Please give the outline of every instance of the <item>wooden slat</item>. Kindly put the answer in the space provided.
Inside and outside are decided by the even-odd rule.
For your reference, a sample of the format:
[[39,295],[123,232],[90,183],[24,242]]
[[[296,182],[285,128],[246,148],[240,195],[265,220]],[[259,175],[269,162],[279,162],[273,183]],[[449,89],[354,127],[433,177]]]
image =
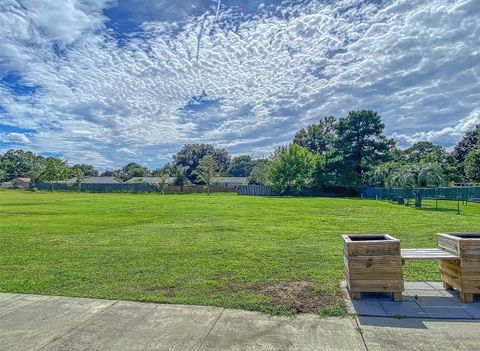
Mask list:
[[431,248],[433,249],[401,249],[401,255],[402,259],[407,260],[443,260],[460,259],[460,256],[440,249]]
[[394,255],[399,253],[400,249],[400,243],[393,241],[386,241],[384,242],[381,241],[377,242],[366,243],[358,242],[348,243],[346,246],[348,256],[381,256]]
[[460,253],[462,256],[467,255],[480,256],[480,241],[466,240],[461,240],[460,243]]
[[378,281],[370,280],[350,280],[350,287],[352,291],[371,292],[388,292],[403,291],[404,287],[403,280],[382,280]]
[[471,293],[476,293],[474,294],[480,293],[480,280],[463,280],[462,283],[462,292]]
[[437,237],[437,241],[439,248],[454,253],[458,253],[459,251],[459,241],[454,238],[445,236],[439,234]]
[[344,260],[346,266],[350,268],[373,268],[394,269],[401,268],[401,258],[398,254],[394,256],[358,256],[346,258]]

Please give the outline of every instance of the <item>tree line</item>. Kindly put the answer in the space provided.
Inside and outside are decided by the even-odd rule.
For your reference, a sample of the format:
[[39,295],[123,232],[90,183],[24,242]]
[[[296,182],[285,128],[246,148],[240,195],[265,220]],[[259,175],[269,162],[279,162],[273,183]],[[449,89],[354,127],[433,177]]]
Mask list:
[[[130,162],[120,169],[102,172],[101,176],[114,176],[124,180],[134,177],[158,176],[164,178],[173,176],[175,185],[198,184],[211,185],[217,176],[248,177],[249,183],[266,185],[281,194],[299,194],[308,189],[322,190],[340,188],[357,189],[363,186],[394,187],[422,187],[447,185],[451,183],[480,183],[480,124],[465,134],[452,151],[428,141],[420,141],[405,149],[400,149],[393,138],[388,138],[384,133],[385,126],[378,112],[367,110],[350,111],[347,116],[339,118],[328,116],[298,131],[290,144],[278,148],[266,159],[256,159],[248,155],[232,156],[224,149],[208,144],[187,144],[172,157],[172,161],[157,169],[151,170],[135,162]],[[69,165],[67,161],[57,157],[44,157],[24,150],[9,150],[0,156],[0,180],[7,180],[20,176],[28,176],[34,181],[39,179],[50,183],[74,177],[79,184],[87,177],[100,175],[93,166],[88,164]]]

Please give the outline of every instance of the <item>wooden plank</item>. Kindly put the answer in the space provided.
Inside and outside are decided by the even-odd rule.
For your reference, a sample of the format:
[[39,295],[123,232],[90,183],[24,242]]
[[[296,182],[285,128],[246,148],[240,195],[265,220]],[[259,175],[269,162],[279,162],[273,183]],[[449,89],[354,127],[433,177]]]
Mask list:
[[462,287],[461,291],[463,292],[470,293],[476,293],[474,294],[480,293],[480,279],[476,280],[462,280]]
[[396,302],[401,302],[403,298],[402,293],[403,292],[393,292],[393,300]]
[[462,255],[461,258],[462,267],[480,267],[480,256],[472,255]]
[[431,249],[401,249],[401,258],[405,260],[442,260],[459,259],[460,257],[459,255],[439,249],[433,248]]
[[451,286],[458,290],[461,290],[461,282],[460,280],[450,276],[441,272],[441,278],[444,283],[446,283]]
[[384,241],[386,242],[381,242],[363,243],[359,242],[347,243],[347,250],[348,256],[379,256],[398,255],[400,250],[400,242],[394,242]]
[[383,281],[359,280],[350,280],[350,287],[352,291],[371,292],[391,292],[404,291],[404,286],[403,281],[397,281],[393,280],[389,281],[387,280]]
[[383,268],[387,269],[391,268],[395,269],[396,268],[401,268],[401,259],[399,254],[395,256],[363,256],[349,257],[345,259],[345,265],[351,268]]
[[473,303],[473,295],[474,294],[470,293],[461,292],[460,295],[462,302],[467,303]]
[[461,240],[460,241],[460,253],[462,256],[465,255],[470,255],[479,256],[480,258],[480,241],[476,241],[465,239]]
[[358,280],[377,280],[375,281],[382,280],[403,280],[403,274],[401,270],[399,271],[393,272],[371,271],[365,272],[361,270],[349,270],[348,275],[351,279]]
[[437,241],[438,247],[444,250],[454,253],[459,253],[459,241],[453,238],[439,234],[437,237]]
[[457,280],[460,282],[461,282],[462,278],[461,272],[459,270],[455,270],[445,266],[441,266],[439,269],[441,275],[445,275]]
[[460,273],[462,269],[461,265],[459,260],[441,260],[439,265],[441,269],[442,267],[447,268],[456,272]]

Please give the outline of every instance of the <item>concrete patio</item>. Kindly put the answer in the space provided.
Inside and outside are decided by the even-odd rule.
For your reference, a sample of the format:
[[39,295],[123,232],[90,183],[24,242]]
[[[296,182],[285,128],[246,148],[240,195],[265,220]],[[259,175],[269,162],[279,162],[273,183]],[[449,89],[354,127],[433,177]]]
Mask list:
[[[368,294],[364,293],[361,300],[355,300],[347,299],[347,304],[350,313],[360,316],[377,317],[412,318],[433,319],[453,319],[480,320],[480,300],[477,295],[473,304],[466,304],[461,301],[457,291],[445,290],[441,282],[405,282],[405,289],[402,302],[392,302],[390,294]],[[345,296],[349,295],[344,286]]]
[[480,336],[480,322],[471,318],[467,320],[426,320],[419,318],[400,319],[384,317],[372,317],[320,318],[315,315],[301,315],[294,318],[282,317],[272,317],[259,313],[214,307],[174,305],[34,295],[0,293],[0,348],[6,350],[242,350],[392,350],[396,349],[409,350],[471,350],[478,348]]

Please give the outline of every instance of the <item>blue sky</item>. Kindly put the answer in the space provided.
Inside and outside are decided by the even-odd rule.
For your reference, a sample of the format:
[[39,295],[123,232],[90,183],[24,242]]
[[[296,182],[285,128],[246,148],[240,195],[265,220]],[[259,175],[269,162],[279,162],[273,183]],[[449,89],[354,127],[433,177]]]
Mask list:
[[154,167],[166,162],[185,143],[207,142],[226,148],[233,154],[247,153],[259,157],[267,155],[276,147],[290,141],[295,131],[327,115],[343,116],[355,109],[375,109],[383,116],[387,135],[396,137],[400,145],[405,147],[418,140],[430,140],[448,147],[454,145],[464,132],[480,122],[480,2],[476,0],[398,0],[384,1],[334,0],[248,1],[232,0],[153,1],[139,0],[1,0],[0,8],[0,153],[13,147],[61,155],[71,162],[89,162],[102,169],[118,167],[132,160]]

